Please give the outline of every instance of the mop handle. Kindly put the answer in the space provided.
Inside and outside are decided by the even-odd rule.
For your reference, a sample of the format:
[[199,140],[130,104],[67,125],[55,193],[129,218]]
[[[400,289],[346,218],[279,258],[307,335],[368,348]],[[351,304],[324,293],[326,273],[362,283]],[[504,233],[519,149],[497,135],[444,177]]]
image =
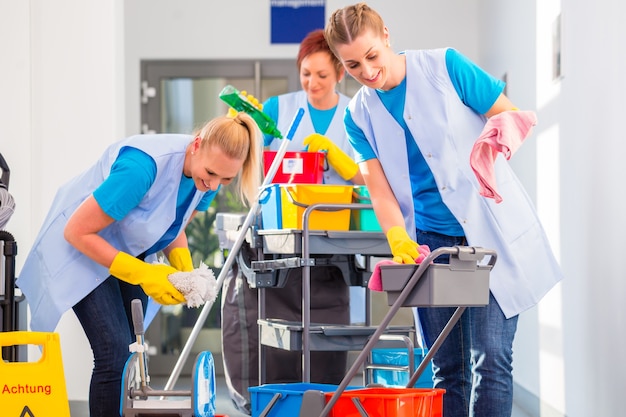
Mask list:
[[[131,311],[134,330],[134,333],[136,337],[136,342],[139,347],[144,347],[144,319],[142,303],[140,299],[133,299],[131,302]],[[143,349],[139,348],[137,352],[139,360],[140,369],[141,387],[147,387],[147,367]]]
[[131,306],[132,318],[134,329],[134,334],[138,337],[144,336],[144,322],[143,309],[141,300],[137,299],[133,299],[131,302]]
[[301,107],[296,114],[296,115],[289,131],[285,139],[279,148],[276,155],[265,176],[264,182],[261,187],[261,194],[266,187],[270,185],[277,171],[281,164],[283,158],[287,150],[288,144],[292,139],[305,111]]
[[[287,147],[293,136],[304,114],[304,110],[299,108],[292,122],[286,138],[280,147],[274,160],[252,205],[232,247],[229,251],[228,255],[219,273],[216,285],[219,292],[222,288],[223,282],[233,263],[246,235],[248,229],[250,228],[259,208],[259,200],[265,189],[271,182],[286,151]],[[203,306],[199,316],[194,325],[186,343],[181,352],[173,370],[164,388],[166,390],[172,389],[178,378],[196,340],[210,312],[214,302],[210,301]]]

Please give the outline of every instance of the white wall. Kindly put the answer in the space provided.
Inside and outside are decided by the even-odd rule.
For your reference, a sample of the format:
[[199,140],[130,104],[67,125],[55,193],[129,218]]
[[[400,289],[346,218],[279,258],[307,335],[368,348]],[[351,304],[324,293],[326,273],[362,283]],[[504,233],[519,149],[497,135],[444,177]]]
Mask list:
[[[557,142],[558,138],[546,136],[556,121],[548,112],[538,97],[547,90],[537,91],[537,86],[548,84],[547,89],[553,90],[559,87],[551,81],[551,24],[554,13],[546,8],[546,1],[537,5],[524,2],[483,1],[481,5],[481,61],[485,69],[498,76],[507,75],[507,94],[518,107],[536,111],[539,122],[532,137],[526,140],[524,145],[510,162],[535,202],[555,252],[559,256],[561,243],[559,218],[560,214],[558,173],[547,168],[551,175],[545,175],[546,167],[542,162],[548,160],[552,166],[558,167],[559,155],[546,145]],[[563,389],[564,385],[563,362],[563,337],[561,315],[557,315],[555,321],[545,320],[546,312],[561,311],[560,284],[536,307],[520,316],[514,347],[514,375],[516,387],[522,387],[521,391],[541,398],[542,404],[538,404],[533,397],[526,406],[537,415],[543,406],[543,415],[562,415],[564,408]],[[517,400],[520,400],[520,390],[516,390]],[[547,52],[548,62],[543,55]],[[546,20],[546,14],[552,15]]]
[[561,194],[564,208],[561,219],[562,227],[564,268],[570,279],[563,287],[565,327],[564,337],[567,412],[573,415],[618,415],[624,413],[621,404],[626,387],[626,364],[622,359],[623,348],[626,344],[626,307],[624,301],[626,286],[622,264],[621,238],[626,226],[622,208],[624,203],[623,180],[626,176],[626,165],[623,158],[626,152],[624,137],[622,104],[625,91],[623,75],[626,71],[626,59],[622,53],[626,30],[622,22],[623,10],[620,4],[605,0],[592,4],[576,0],[564,6],[564,77],[558,115],[561,127],[562,161],[561,175],[564,179]]
[[[386,18],[395,49],[455,46],[497,76],[508,73],[509,95],[519,107],[537,111],[540,123],[533,135],[511,161],[536,203],[567,278],[539,306],[521,316],[515,347],[515,381],[540,416],[621,415],[620,398],[625,389],[626,366],[620,354],[626,342],[623,296],[626,292],[619,240],[626,224],[622,214],[622,180],[625,176],[623,128],[620,124],[626,65],[620,42],[625,38],[618,1],[600,0],[591,3],[577,0],[561,5],[558,1],[522,2],[488,0],[433,2],[403,2],[380,0],[368,2]],[[148,59],[293,58],[297,45],[269,45],[269,1],[250,0],[230,2],[144,0],[96,2],[61,0],[56,1],[0,2],[0,52],[5,59],[0,67],[0,150],[11,167],[11,194],[16,198],[17,210],[6,228],[15,235],[19,246],[18,271],[58,186],[95,159],[107,143],[139,130],[139,61]],[[60,324],[69,399],[86,399],[90,361],[84,338],[71,315]],[[561,8],[564,17],[563,80],[554,84],[550,78],[549,53],[552,20]],[[327,13],[350,2],[327,0]],[[242,35],[238,28],[243,26],[259,35]],[[542,401],[533,405],[533,395]]]
[[[29,2],[15,2],[11,6],[3,1],[0,5],[0,56],[5,57],[0,68],[0,121],[0,150],[10,169],[9,191],[16,203],[16,211],[5,229],[13,234],[18,244],[18,257],[30,244],[30,236],[32,232],[31,217],[31,198],[30,187],[31,179],[30,162],[32,150],[31,142],[32,130],[32,119],[31,108],[32,104],[30,75],[31,67],[31,57],[30,46],[31,40],[29,11]],[[22,244],[24,238],[28,239]]]
[[[566,279],[535,308],[521,316],[515,347],[515,382],[522,389],[540,398],[540,403],[530,404],[536,415],[581,417],[607,415],[622,415],[621,397],[626,390],[625,374],[626,366],[620,354],[626,341],[624,296],[626,288],[619,260],[622,256],[619,239],[626,225],[622,211],[623,196],[621,192],[626,171],[623,157],[625,149],[621,110],[625,88],[622,81],[626,63],[619,44],[626,34],[620,19],[623,15],[619,5],[607,0],[595,2],[548,0],[529,5],[522,2],[487,0],[481,2],[481,54],[486,68],[498,74],[509,68],[509,94],[520,107],[535,108],[539,121],[533,141],[527,142],[512,162],[534,198],[553,245],[559,257]],[[551,78],[552,25],[558,13],[562,14],[563,42],[563,78],[555,83]]]
[[[16,211],[5,228],[14,235],[18,246],[17,267],[18,273],[58,187],[95,160],[107,144],[123,135],[125,125],[124,114],[123,9],[121,0],[101,2],[76,0],[60,0],[53,2],[42,0],[20,1],[0,1],[0,53],[3,58],[0,68],[0,149],[11,170],[10,192],[16,201]],[[65,316],[57,329],[60,333],[69,399],[86,399],[92,359],[86,339],[71,312]]]

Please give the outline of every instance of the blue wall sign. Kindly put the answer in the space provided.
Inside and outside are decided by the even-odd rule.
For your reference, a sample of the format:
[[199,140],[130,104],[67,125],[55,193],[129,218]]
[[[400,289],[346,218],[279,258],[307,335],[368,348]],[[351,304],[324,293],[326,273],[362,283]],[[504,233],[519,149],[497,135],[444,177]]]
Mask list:
[[325,25],[325,6],[326,0],[271,0],[271,43],[276,44],[295,43],[299,44],[308,33],[316,29],[322,29]]

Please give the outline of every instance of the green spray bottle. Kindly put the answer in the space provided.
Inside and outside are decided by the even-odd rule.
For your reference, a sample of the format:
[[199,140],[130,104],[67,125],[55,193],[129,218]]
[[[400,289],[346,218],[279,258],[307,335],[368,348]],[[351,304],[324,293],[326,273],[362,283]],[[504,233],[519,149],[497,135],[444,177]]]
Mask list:
[[250,102],[241,92],[231,85],[226,85],[221,92],[219,96],[221,99],[234,109],[240,112],[244,112],[251,116],[256,122],[261,131],[266,134],[272,135],[276,138],[282,139],[283,137],[280,131],[277,129],[276,122]]

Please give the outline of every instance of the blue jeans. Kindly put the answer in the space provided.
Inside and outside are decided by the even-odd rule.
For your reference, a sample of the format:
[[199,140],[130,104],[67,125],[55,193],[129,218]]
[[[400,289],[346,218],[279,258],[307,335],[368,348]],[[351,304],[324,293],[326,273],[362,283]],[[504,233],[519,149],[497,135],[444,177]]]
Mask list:
[[141,299],[144,309],[144,315],[147,304],[147,297],[140,286],[131,285],[119,280],[115,277],[109,276],[105,281],[73,307],[75,313],[84,330],[93,351],[94,363],[89,393],[89,401],[90,417],[111,417],[120,415],[120,403],[122,374],[126,362],[130,354],[128,345],[136,341],[132,322],[131,305],[132,299]]
[[[512,368],[512,345],[517,326],[518,315],[506,320],[502,311],[490,292],[489,303],[486,307],[468,307],[445,340],[433,358],[434,383],[436,387],[446,389],[443,408],[445,417],[510,417],[512,412],[513,389]],[[427,346],[430,347],[454,312],[456,308],[438,307],[417,309]],[[465,237],[453,237],[417,230],[417,240],[419,244],[426,244],[433,250],[440,247],[449,247],[465,244]],[[447,255],[436,258],[435,263],[448,263]]]

